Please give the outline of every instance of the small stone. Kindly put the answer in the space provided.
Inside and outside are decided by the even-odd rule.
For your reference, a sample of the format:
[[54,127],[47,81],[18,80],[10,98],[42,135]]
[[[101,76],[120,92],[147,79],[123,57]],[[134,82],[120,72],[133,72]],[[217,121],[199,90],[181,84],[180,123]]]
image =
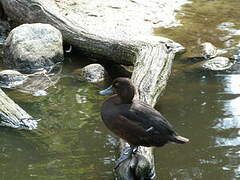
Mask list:
[[78,73],[81,77],[87,81],[92,83],[96,83],[100,82],[104,80],[106,76],[106,72],[104,68],[104,67],[99,64],[91,64],[89,65],[88,65],[84,67],[79,71],[81,72],[75,72],[75,74]]
[[[211,72],[218,71],[231,71],[234,64],[230,59],[225,57],[219,57],[221,56],[210,59],[198,62],[186,67],[184,70],[185,72],[202,71],[213,71]],[[204,76],[202,76],[202,78],[207,78]]]
[[233,64],[230,60],[229,58],[223,57],[215,57],[215,58],[208,60],[202,64],[202,66],[204,69],[216,71],[220,71],[230,69]]
[[200,49],[201,57],[202,55],[205,59],[209,59],[217,56],[218,55],[218,51],[216,47],[212,44],[208,42],[204,42],[206,43],[202,43],[200,46]]

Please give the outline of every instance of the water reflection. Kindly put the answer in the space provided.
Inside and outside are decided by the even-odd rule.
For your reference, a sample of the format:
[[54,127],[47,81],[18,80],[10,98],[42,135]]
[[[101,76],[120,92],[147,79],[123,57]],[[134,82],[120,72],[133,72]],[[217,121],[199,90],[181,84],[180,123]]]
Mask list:
[[218,146],[239,146],[240,144],[240,137],[230,138],[228,138],[216,137],[216,142]]
[[229,74],[230,75],[223,74],[225,75],[218,74],[220,75],[215,75],[220,78],[224,87],[224,89],[222,93],[237,94],[239,94],[240,96],[240,75],[236,74],[231,74],[233,75]]
[[[240,75],[197,73],[184,73],[180,77],[177,75],[171,79],[168,85],[166,93],[161,99],[158,108],[174,126],[178,132],[190,138],[191,143],[183,147],[173,146],[169,146],[156,150],[156,163],[163,167],[160,173],[169,168],[170,177],[166,179],[178,179],[182,180],[189,179],[236,179],[239,175],[239,166],[240,162],[239,158],[240,134]],[[172,163],[168,163],[171,159]],[[158,162],[158,156],[160,160]]]
[[[239,107],[240,102],[240,98],[239,96],[235,96],[232,98],[223,98],[219,100],[218,99],[219,103],[223,103],[223,109],[222,107],[224,118],[219,118],[217,124],[213,127],[219,130],[223,130],[238,129],[240,128],[240,105]],[[217,77],[222,79],[222,83],[224,88],[222,93],[221,92],[217,94],[224,94],[225,96],[230,95],[240,95],[240,75],[218,75]],[[229,146],[233,145],[235,146],[240,144],[239,134],[235,132],[235,138],[222,138],[220,137],[216,138],[216,143],[221,146]]]
[[[234,97],[229,99],[227,95],[240,95],[240,75],[218,75],[217,77],[222,79],[223,91],[218,94],[224,94],[223,98],[217,101],[223,103],[223,109],[222,107],[224,118],[219,118],[217,124],[213,127],[220,130],[224,130],[240,128],[240,105],[239,107],[240,101],[240,96]],[[236,139],[232,139],[226,138],[225,140],[221,138],[217,138],[216,142],[219,144],[223,145],[225,141],[225,145],[236,145],[240,144],[239,138],[237,137]]]
[[[218,75],[217,78],[221,78],[221,80],[223,87],[223,92],[218,93],[218,94],[222,94],[226,95],[221,98],[223,99],[218,100],[219,103],[223,103],[222,112],[223,110],[223,117],[221,117],[217,120],[217,124],[212,128],[216,128],[217,132],[219,130],[221,135],[215,137],[215,142],[217,147],[236,147],[240,146],[240,106],[239,107],[240,101],[240,75]],[[239,158],[239,151],[235,152],[234,149],[226,149],[225,155],[228,159],[230,163],[224,166],[223,165],[223,170],[226,171],[233,171],[235,175],[236,178],[240,177],[240,171],[239,160],[234,160]],[[229,98],[229,95],[234,95],[233,97]]]
[[222,109],[222,117],[219,117],[215,126],[212,126],[220,133],[215,138],[216,147],[226,147],[225,155],[230,163],[225,164],[222,168],[225,171],[230,171],[234,172],[236,178],[240,177],[239,155],[239,151],[234,150],[240,145],[240,105],[239,107],[240,101],[240,75],[217,75],[217,78],[220,78],[222,83],[223,88],[223,92],[217,93],[220,95],[225,95],[216,101],[223,104]]

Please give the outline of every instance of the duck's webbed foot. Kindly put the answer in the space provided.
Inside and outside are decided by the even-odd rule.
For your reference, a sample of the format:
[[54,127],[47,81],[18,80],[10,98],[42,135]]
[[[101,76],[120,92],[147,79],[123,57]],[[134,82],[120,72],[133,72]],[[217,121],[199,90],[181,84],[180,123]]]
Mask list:
[[122,162],[130,158],[131,158],[132,154],[135,154],[137,152],[138,148],[138,146],[130,146],[130,147],[125,149],[121,154],[120,158],[116,161],[115,168],[113,169],[117,169]]

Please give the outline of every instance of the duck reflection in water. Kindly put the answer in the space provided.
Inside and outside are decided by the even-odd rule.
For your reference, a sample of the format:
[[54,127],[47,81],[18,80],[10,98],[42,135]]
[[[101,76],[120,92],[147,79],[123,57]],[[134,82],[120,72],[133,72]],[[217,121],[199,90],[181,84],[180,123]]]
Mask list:
[[103,104],[101,110],[101,117],[107,128],[111,130],[114,134],[128,142],[130,146],[128,153],[125,153],[117,160],[115,168],[117,168],[120,164],[120,163],[129,158],[136,152],[138,146],[142,146],[151,147],[149,146],[161,147],[167,143],[172,142],[180,144],[183,144],[189,141],[187,138],[178,135],[173,129],[169,122],[156,110],[147,104],[137,100],[133,100],[135,93],[135,88],[133,84],[130,79],[126,78],[118,78],[113,81],[112,85],[107,89],[100,92],[101,95],[105,95],[115,91],[116,94],[107,99]]

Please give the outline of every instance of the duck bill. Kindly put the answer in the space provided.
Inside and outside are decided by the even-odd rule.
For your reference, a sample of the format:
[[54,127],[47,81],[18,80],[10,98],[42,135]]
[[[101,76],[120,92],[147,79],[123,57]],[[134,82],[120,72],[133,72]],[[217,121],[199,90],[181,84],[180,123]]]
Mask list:
[[113,93],[113,90],[112,85],[110,86],[106,89],[99,92],[100,95],[108,95]]

